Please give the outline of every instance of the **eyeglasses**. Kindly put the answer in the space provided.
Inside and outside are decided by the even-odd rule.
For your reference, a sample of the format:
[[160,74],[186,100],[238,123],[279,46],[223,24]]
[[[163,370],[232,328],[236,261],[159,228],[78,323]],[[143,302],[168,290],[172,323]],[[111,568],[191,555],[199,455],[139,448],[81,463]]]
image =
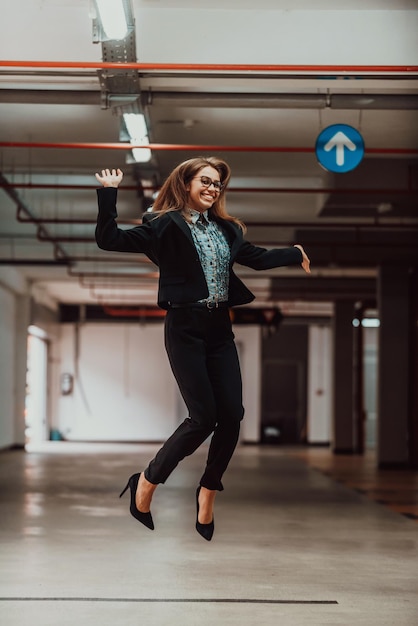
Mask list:
[[224,187],[224,185],[219,181],[213,181],[210,177],[204,176],[200,176],[202,177],[195,177],[195,179],[199,179],[203,187],[209,188],[213,185],[214,188],[216,192],[220,193]]

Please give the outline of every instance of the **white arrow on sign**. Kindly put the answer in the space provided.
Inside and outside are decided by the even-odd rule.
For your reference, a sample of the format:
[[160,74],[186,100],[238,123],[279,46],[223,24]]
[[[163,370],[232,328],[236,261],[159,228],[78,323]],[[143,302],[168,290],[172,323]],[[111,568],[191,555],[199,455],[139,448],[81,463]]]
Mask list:
[[356,150],[356,145],[341,131],[339,131],[325,144],[324,149],[327,152],[331,151],[335,146],[336,150],[336,163],[339,167],[344,165],[345,157],[344,148],[348,148],[351,152],[352,151]]

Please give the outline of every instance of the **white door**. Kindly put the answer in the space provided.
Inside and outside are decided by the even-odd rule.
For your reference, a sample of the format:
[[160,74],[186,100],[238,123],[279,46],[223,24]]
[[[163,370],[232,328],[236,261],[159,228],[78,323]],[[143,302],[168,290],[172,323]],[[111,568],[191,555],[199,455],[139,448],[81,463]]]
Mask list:
[[33,443],[47,440],[49,437],[48,433],[47,414],[47,350],[48,346],[44,332],[36,327],[30,326],[28,330],[27,372],[26,383],[26,443]]

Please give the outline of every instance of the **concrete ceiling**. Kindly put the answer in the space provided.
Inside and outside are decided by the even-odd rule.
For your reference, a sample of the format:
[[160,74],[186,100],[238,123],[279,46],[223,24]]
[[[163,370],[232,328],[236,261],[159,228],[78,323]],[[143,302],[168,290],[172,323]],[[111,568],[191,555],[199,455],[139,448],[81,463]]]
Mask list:
[[[375,60],[375,50],[365,53],[362,65],[375,65],[374,71],[358,71],[360,50],[349,52],[350,64],[340,51],[329,51],[327,65],[340,65],[340,70],[306,69],[310,65],[325,65],[324,49],[314,54],[308,41],[301,57],[300,42],[284,58],[275,56],[265,35],[255,27],[247,43],[241,36],[248,28],[249,11],[261,23],[263,15],[284,17],[290,2],[259,1],[255,13],[252,2],[215,1],[210,4],[177,0],[145,0],[133,2],[135,21],[135,59],[142,63],[251,64],[253,69],[143,68],[129,74],[131,87],[147,118],[151,143],[189,145],[187,150],[154,150],[150,164],[134,164],[128,150],[109,149],[102,144],[120,142],[121,120],[114,100],[104,91],[97,68],[112,46],[92,43],[91,5],[85,0],[24,0],[7,6],[8,19],[0,24],[1,57],[7,62],[0,66],[0,168],[3,182],[0,191],[0,263],[21,272],[35,289],[62,303],[156,303],[156,268],[143,257],[101,252],[94,243],[96,172],[104,167],[120,167],[126,172],[118,203],[121,221],[137,220],[151,203],[154,190],[177,163],[196,154],[218,154],[230,163],[233,173],[227,202],[229,211],[248,223],[248,240],[267,246],[303,243],[312,258],[313,277],[303,277],[297,268],[260,275],[241,269],[250,288],[254,288],[262,303],[294,298],[315,300],[315,279],[319,279],[317,300],[324,300],[324,281],[328,276],[337,298],[337,280],[373,279],[381,262],[415,263],[418,238],[418,71],[411,71],[414,62],[401,63],[398,39],[405,43],[405,58],[418,60],[406,24],[405,33],[397,32],[393,42],[369,40],[371,46],[380,48],[381,64],[397,66],[396,72],[384,71]],[[330,174],[318,164],[314,151],[317,136],[327,125],[346,123],[360,130],[366,145],[365,159],[354,171],[344,174]],[[373,11],[383,29],[385,16],[397,7],[393,20],[417,19],[417,2],[364,1],[350,2],[351,13],[361,11],[368,21]],[[347,4],[328,0],[314,3],[302,0],[290,3],[302,25],[308,20],[332,19]],[[80,67],[52,67],[53,62],[81,62]],[[358,47],[367,50],[363,21]],[[294,278],[312,282],[295,290]],[[88,144],[88,148],[62,147],[73,142]],[[305,68],[279,70],[283,63]],[[7,61],[27,61],[25,66],[15,67]],[[33,66],[38,60],[51,63],[45,67]],[[42,147],[38,144],[60,144],[60,147]],[[255,69],[268,62],[272,69]]]

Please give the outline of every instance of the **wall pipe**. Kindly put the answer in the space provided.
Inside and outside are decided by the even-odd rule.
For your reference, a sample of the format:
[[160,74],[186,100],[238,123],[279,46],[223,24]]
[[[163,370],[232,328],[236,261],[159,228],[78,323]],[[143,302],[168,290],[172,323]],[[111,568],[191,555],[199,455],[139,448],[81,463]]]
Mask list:
[[198,71],[205,72],[240,72],[249,73],[253,72],[318,73],[345,74],[349,73],[402,74],[412,75],[418,72],[418,65],[291,65],[285,64],[281,65],[273,64],[204,64],[182,63],[143,63],[133,62],[119,63],[113,62],[57,61],[9,60],[0,60],[0,67],[16,68],[61,69],[85,69],[136,70],[146,72],[161,71],[176,72],[181,71],[194,72]]
[[[316,149],[312,146],[306,147],[285,146],[237,146],[178,144],[147,144],[137,145],[133,143],[85,142],[23,142],[1,141],[0,147],[9,148],[80,149],[115,150],[127,150],[131,151],[133,148],[146,149],[157,151],[188,151],[211,152],[260,152],[283,153],[314,153]],[[367,148],[365,152],[369,154],[391,154],[418,155],[418,149],[398,148]]]

